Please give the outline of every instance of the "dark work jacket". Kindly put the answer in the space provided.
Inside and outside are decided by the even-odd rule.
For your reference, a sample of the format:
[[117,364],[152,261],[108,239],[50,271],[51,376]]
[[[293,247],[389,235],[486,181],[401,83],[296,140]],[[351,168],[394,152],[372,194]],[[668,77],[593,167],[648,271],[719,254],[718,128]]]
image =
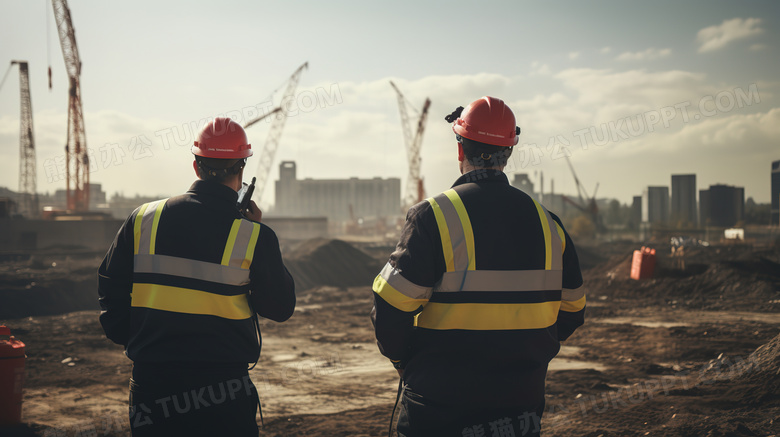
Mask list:
[[[404,368],[403,377],[409,390],[431,401],[446,405],[480,405],[486,407],[536,407],[543,401],[545,377],[549,361],[558,353],[561,344],[584,320],[585,296],[580,288],[582,279],[575,247],[558,218],[545,210],[526,194],[510,185],[505,174],[494,170],[479,170],[461,176],[449,191],[417,204],[409,210],[400,241],[374,284],[375,307],[372,317],[380,350],[398,368]],[[446,241],[456,240],[457,228],[473,230],[473,248],[466,259],[467,244],[455,251],[455,265],[459,256],[474,264],[462,271],[452,268],[452,256],[447,260],[440,230],[447,212],[448,197],[456,200],[449,207],[451,220],[445,220],[450,230]],[[552,248],[557,244],[558,268],[550,268]],[[455,215],[457,202],[466,209]]]
[[[256,362],[261,350],[253,322],[254,314],[280,322],[287,320],[293,313],[295,305],[294,282],[283,263],[277,237],[269,227],[243,219],[236,206],[237,192],[219,183],[197,180],[185,194],[167,199],[161,208],[153,252],[157,258],[190,268],[191,274],[151,271],[133,267],[138,260],[134,237],[136,218],[143,206],[133,212],[119,230],[98,271],[98,291],[101,310],[100,321],[107,337],[116,343],[126,346],[126,355],[137,364],[198,363],[220,365]],[[202,271],[219,270],[234,222],[255,230],[256,241],[248,274],[248,282],[241,285],[226,285],[214,282]],[[240,316],[223,317],[210,302],[226,302],[222,307]],[[141,291],[147,292],[144,302],[140,297]],[[239,235],[237,245],[245,238]],[[244,251],[250,252],[245,242]]]

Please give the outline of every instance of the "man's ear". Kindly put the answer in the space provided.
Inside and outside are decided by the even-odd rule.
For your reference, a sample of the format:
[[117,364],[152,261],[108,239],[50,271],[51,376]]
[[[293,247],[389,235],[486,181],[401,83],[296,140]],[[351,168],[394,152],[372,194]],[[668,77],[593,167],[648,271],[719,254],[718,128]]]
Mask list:
[[200,179],[200,174],[197,162],[196,160],[193,160],[193,168],[197,177]]
[[459,162],[463,162],[465,158],[464,155],[463,148],[461,143],[458,143],[458,160]]

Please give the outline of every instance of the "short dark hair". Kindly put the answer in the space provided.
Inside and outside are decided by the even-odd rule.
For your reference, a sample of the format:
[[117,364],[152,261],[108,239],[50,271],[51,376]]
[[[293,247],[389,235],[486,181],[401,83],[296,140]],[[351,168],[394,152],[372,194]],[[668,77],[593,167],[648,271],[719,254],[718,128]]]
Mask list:
[[475,141],[456,134],[456,139],[462,146],[465,158],[475,167],[480,168],[499,167],[506,166],[509,158],[513,150],[513,147],[498,146]]
[[195,159],[197,163],[201,179],[211,181],[222,183],[231,177],[230,176],[238,174],[244,167],[246,163],[246,159],[221,159],[196,156]]

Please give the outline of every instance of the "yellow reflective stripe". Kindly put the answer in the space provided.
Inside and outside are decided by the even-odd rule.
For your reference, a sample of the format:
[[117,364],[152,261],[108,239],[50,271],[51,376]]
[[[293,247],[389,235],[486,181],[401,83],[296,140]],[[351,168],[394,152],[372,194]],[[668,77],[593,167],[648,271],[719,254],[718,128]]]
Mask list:
[[550,270],[476,270],[464,272],[447,272],[443,274],[442,278],[435,288],[435,292],[450,293],[461,291],[529,291],[560,290],[562,286],[562,275],[560,271]]
[[468,257],[469,261],[467,270],[475,270],[475,261],[474,238],[473,230],[470,221],[469,217],[462,200],[454,189],[450,189],[443,193],[449,198],[456,210],[461,223],[466,243]]
[[145,212],[149,205],[148,203],[142,205],[138,211],[134,219],[134,254],[138,254],[141,234],[141,229],[142,219]]
[[260,229],[260,223],[252,223],[253,227],[252,233],[249,241],[245,257],[240,268],[245,269],[249,269],[253,259],[255,249],[259,235]]
[[585,296],[584,288],[580,287],[581,288],[574,289],[562,288],[561,300],[568,301],[572,301],[570,302],[576,301]]
[[391,285],[380,275],[377,275],[373,284],[373,291],[378,295],[386,302],[395,308],[405,312],[411,312],[417,310],[420,306],[425,304],[428,299],[414,299],[407,296],[397,290]]
[[562,254],[565,250],[566,244],[565,234],[563,230],[560,225],[556,222],[555,223],[556,229],[562,243],[562,247],[561,252]]
[[250,279],[248,270],[213,263],[157,254],[139,254],[134,256],[134,273],[151,273],[182,277],[213,282],[222,284],[238,286],[249,284]]
[[234,246],[236,241],[236,237],[240,227],[241,223],[241,219],[236,219],[233,223],[231,228],[223,255],[222,259],[221,264],[227,266],[229,265]]
[[162,211],[167,199],[160,201],[157,205],[156,210],[154,214],[153,222],[151,231],[150,250],[149,254],[154,254],[155,252],[156,238],[158,226],[160,218]]
[[426,287],[420,286],[408,280],[396,269],[395,269],[388,261],[378,275],[389,284],[395,290],[412,299],[422,299],[426,300],[430,298],[432,291],[432,287]]
[[585,307],[586,303],[586,297],[582,296],[581,298],[575,301],[561,301],[561,310],[568,312],[576,312],[581,310]]
[[542,207],[539,203],[534,200],[537,211],[540,218],[541,226],[543,231],[545,243],[545,270],[551,270],[552,266],[551,234],[549,225],[546,214]]
[[504,330],[539,329],[548,327],[556,323],[560,304],[559,300],[550,302],[519,304],[453,304],[433,302],[428,303],[417,319],[417,327],[441,330],[459,329],[468,330]]
[[209,315],[235,320],[247,319],[252,315],[246,295],[227,296],[196,290],[162,285],[137,283],[133,285],[131,305],[135,307],[142,307],[179,313]]
[[446,271],[454,271],[454,255],[448,227],[441,208],[434,198],[428,198],[427,200],[432,206],[437,223],[442,243],[442,247],[446,266]]

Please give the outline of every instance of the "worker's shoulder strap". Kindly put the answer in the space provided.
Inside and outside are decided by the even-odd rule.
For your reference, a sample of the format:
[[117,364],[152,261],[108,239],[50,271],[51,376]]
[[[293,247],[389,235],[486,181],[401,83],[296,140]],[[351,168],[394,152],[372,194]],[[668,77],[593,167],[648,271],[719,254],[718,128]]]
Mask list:
[[474,244],[474,236],[470,219],[462,200],[454,189],[451,189],[425,200],[431,205],[440,234],[446,269],[447,272],[472,270],[476,267]]
[[[234,219],[227,239],[221,260],[221,265],[243,269],[248,269],[252,262],[260,231],[261,224],[244,219]],[[167,199],[163,199],[142,205],[138,210],[133,222],[134,232],[134,255],[154,255],[159,221]]]
[[[451,189],[431,198],[426,199],[432,208],[440,234],[445,262],[447,272],[475,270],[476,260],[474,246],[474,235],[470,219],[463,202],[456,190]],[[545,270],[562,270],[562,254],[565,249],[565,235],[563,230],[544,207],[532,198],[538,214],[545,244]]]
[[562,254],[565,249],[565,235],[562,228],[558,224],[552,217],[547,209],[534,199],[532,199],[536,207],[544,237],[545,247],[545,270],[553,270],[562,271]]
[[252,262],[261,227],[260,223],[255,222],[244,219],[234,219],[223,254],[221,265],[226,266],[235,267],[248,270]]
[[167,198],[147,203],[140,206],[133,221],[134,239],[134,254],[155,254],[155,244],[158,225],[163,208],[168,199]]

